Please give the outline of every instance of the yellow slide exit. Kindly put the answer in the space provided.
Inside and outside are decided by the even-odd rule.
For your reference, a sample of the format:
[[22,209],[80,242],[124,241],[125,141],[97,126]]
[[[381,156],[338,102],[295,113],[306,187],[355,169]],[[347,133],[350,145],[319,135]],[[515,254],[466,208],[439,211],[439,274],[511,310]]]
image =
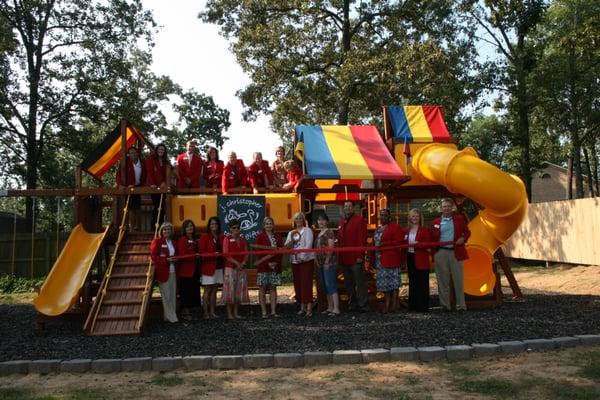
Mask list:
[[466,148],[460,151],[454,146],[431,143],[416,150],[411,165],[415,172],[425,179],[446,187],[450,192],[463,195],[485,208],[469,224],[471,235],[466,246],[470,258],[464,262],[464,289],[467,294],[481,296],[492,292],[495,285],[495,276],[492,266],[494,252],[513,234],[525,217],[528,206],[527,194],[523,182],[516,176],[506,173],[494,166],[478,158],[474,149]]
[[41,288],[39,295],[33,302],[37,311],[49,316],[55,316],[64,313],[77,299],[92,264],[108,230],[108,225],[103,233],[88,233],[79,223],[72,231],[65,245]]

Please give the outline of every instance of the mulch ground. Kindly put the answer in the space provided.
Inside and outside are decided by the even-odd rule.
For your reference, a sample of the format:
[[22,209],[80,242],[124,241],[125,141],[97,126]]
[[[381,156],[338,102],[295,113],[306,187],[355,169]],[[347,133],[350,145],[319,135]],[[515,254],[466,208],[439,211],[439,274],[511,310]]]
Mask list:
[[[37,331],[34,326],[35,310],[30,304],[0,305],[0,361],[14,360],[98,358],[156,357],[165,356],[210,355],[317,351],[332,351],[338,349],[359,349],[413,346],[466,344],[567,336],[579,334],[600,334],[600,296],[578,295],[529,295],[524,302],[507,302],[495,309],[447,313],[436,310],[423,314],[403,311],[391,314],[348,312],[336,317],[315,314],[310,320],[296,315],[296,306],[288,303],[279,305],[280,319],[261,319],[259,305],[241,306],[242,320],[228,321],[223,318],[214,320],[199,320],[169,324],[156,317],[149,318],[143,335],[120,337],[87,337],[82,332],[83,321],[72,321],[50,324],[42,331]],[[219,307],[218,311],[223,316],[224,310]]]

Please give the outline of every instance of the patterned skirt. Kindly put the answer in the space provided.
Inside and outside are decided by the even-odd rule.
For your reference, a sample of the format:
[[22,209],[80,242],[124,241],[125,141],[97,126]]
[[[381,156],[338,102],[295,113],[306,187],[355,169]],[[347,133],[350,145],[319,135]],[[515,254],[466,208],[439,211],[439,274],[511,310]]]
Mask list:
[[245,270],[239,271],[234,268],[224,268],[224,280],[222,294],[222,299],[225,304],[244,303],[249,303],[248,282],[247,274]]
[[279,273],[275,272],[259,272],[257,275],[257,282],[258,286],[277,286],[281,285],[281,276]]
[[383,268],[379,265],[377,265],[376,286],[377,291],[384,292],[392,291],[398,289],[401,285],[401,281],[400,268],[396,268],[392,269]]

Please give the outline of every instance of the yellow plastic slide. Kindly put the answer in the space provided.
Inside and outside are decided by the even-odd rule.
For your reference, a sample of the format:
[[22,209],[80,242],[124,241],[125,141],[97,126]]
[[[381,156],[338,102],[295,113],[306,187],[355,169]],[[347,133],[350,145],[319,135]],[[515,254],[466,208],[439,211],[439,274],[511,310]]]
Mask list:
[[88,233],[79,223],[72,231],[62,251],[45,281],[38,296],[33,302],[37,311],[49,316],[55,316],[64,313],[76,301],[87,276],[90,268],[108,230],[108,225],[103,233]]
[[411,163],[412,168],[425,179],[444,186],[451,192],[470,198],[484,208],[469,224],[471,235],[467,243],[469,258],[464,264],[464,289],[467,294],[478,296],[486,295],[492,291],[495,285],[495,277],[492,265],[494,252],[514,233],[525,217],[528,205],[527,194],[523,183],[518,177],[504,172],[492,165],[479,159],[474,149],[468,147],[459,152],[456,147],[432,143],[419,148],[415,153]]

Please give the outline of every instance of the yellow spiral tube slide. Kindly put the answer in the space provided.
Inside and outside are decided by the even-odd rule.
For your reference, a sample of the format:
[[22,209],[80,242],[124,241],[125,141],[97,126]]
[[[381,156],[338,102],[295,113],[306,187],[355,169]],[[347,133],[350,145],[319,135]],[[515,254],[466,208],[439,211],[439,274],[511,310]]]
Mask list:
[[466,246],[470,258],[464,262],[464,290],[468,295],[481,296],[491,293],[494,288],[496,280],[492,266],[494,252],[514,233],[525,217],[528,206],[527,194],[523,182],[516,176],[509,174],[478,158],[474,149],[466,148],[460,151],[455,147],[433,143],[417,148],[411,163],[414,172],[423,178],[445,187],[451,192],[470,198],[484,208],[469,224],[471,235]]

